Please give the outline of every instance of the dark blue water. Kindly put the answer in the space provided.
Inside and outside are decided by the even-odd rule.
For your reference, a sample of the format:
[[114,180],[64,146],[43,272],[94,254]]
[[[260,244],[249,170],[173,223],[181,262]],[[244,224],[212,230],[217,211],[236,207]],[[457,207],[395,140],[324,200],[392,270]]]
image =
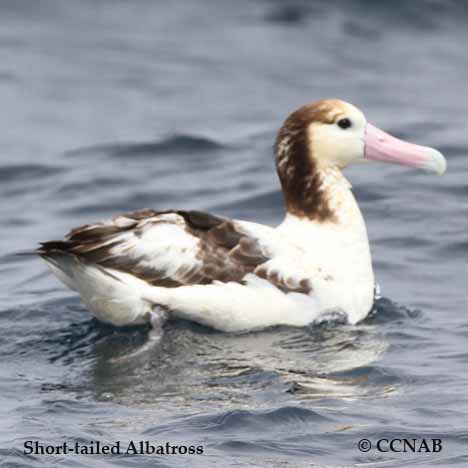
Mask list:
[[[468,465],[468,296],[467,292],[468,102],[468,3],[445,1],[314,1],[101,1],[3,0],[0,4],[0,359],[0,456],[6,467],[278,467],[439,467]],[[241,335],[227,335],[185,322],[170,322],[160,346],[131,360],[117,360],[145,342],[148,329],[117,330],[94,321],[75,296],[50,276],[41,260],[11,255],[45,240],[61,237],[70,227],[136,208],[192,208],[273,224],[280,220],[284,209],[270,153],[274,135],[283,118],[298,105],[324,97],[341,97],[362,108],[370,121],[399,136],[439,148],[448,158],[449,172],[440,178],[400,167],[384,165],[357,166],[347,171],[368,224],[376,275],[383,293],[369,319],[355,327],[331,323],[304,329],[279,328]],[[95,440],[127,443],[131,440],[204,446],[204,455],[41,456],[23,455],[23,442],[36,439],[49,444]],[[356,446],[360,438],[442,438],[441,453],[361,453]]]

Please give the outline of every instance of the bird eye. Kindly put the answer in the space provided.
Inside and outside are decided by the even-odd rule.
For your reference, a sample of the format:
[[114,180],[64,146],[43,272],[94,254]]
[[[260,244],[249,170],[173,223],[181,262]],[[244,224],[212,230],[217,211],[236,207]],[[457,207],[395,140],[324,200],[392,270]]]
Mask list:
[[346,129],[352,126],[350,119],[346,118],[341,118],[337,123],[338,126],[342,129]]

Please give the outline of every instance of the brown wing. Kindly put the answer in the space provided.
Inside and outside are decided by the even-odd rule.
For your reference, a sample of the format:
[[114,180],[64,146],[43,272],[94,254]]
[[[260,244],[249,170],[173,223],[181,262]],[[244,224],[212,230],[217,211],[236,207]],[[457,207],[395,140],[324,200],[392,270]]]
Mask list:
[[147,209],[121,215],[109,221],[83,226],[72,230],[63,241],[53,241],[42,243],[38,253],[45,257],[63,254],[71,254],[77,256],[80,260],[132,274],[152,284],[170,287],[192,284],[207,284],[215,280],[222,281],[241,281],[244,276],[269,259],[257,239],[246,234],[235,221],[197,211],[155,211]]
[[[276,255],[287,243],[281,239],[279,250],[274,228],[232,220],[198,211],[157,211],[146,209],[117,216],[110,221],[82,226],[72,230],[63,241],[53,241],[42,243],[38,253],[47,259],[59,255],[74,255],[82,261],[131,274],[153,285],[169,287],[198,284],[208,284],[214,281],[229,282],[241,282],[248,273],[253,273],[286,292],[299,292],[307,294],[312,292],[311,280],[297,266],[301,261],[278,262]],[[290,261],[299,255],[291,249]]]

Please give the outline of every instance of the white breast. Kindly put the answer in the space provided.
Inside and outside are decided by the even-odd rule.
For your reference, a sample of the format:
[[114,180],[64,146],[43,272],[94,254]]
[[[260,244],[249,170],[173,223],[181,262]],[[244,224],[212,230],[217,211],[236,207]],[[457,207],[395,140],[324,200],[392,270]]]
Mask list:
[[304,249],[304,261],[310,269],[310,273],[315,279],[316,288],[314,289],[322,309],[339,309],[346,312],[349,322],[355,323],[363,319],[372,307],[373,297],[374,281],[369,244],[364,220],[354,197],[351,191],[349,182],[338,171],[330,171],[328,175],[329,185],[329,193],[331,206],[337,217],[337,222],[328,222],[322,223],[309,221],[305,218],[300,219],[288,214],[283,223],[277,228],[279,232]]

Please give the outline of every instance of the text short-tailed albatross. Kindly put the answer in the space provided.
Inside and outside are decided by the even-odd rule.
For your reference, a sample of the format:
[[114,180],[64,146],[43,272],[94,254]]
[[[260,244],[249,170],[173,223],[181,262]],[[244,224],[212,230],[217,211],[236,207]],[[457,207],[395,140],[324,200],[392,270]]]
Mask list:
[[287,211],[283,222],[276,228],[196,211],[165,210],[157,211],[146,209],[117,216],[111,220],[83,226],[72,230],[63,241],[44,242],[38,251],[58,278],[70,288],[78,292],[87,308],[100,320],[117,325],[128,325],[146,323],[160,324],[162,316],[183,318],[225,331],[239,331],[278,325],[304,326],[333,311],[341,312],[352,325],[365,318],[373,304],[374,278],[365,223],[347,180],[341,170],[354,162],[372,160],[406,165],[441,174],[446,170],[446,162],[441,153],[434,149],[405,142],[391,136],[368,123],[363,113],[351,104],[338,100],[323,100],[303,106],[288,116],[278,133],[275,146],[276,166],[285,198]]

